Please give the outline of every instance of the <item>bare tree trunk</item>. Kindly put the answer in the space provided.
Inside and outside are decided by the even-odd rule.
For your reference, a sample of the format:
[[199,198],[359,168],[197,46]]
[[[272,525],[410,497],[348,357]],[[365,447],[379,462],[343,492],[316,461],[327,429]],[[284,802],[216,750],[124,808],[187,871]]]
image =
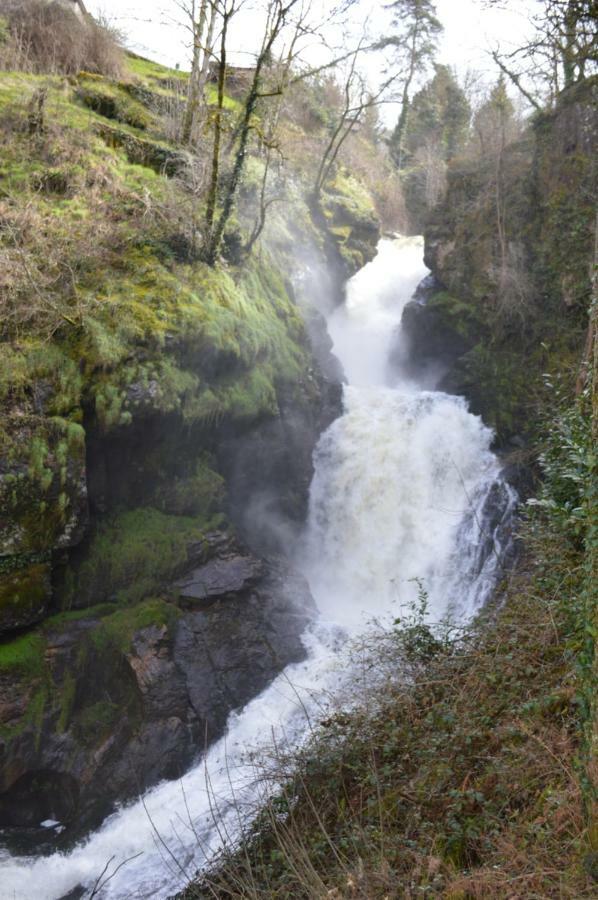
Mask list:
[[497,155],[496,162],[495,185],[496,221],[500,252],[499,289],[504,285],[508,261],[507,260],[507,245],[505,229],[505,219],[503,181],[503,168],[504,152],[506,144],[506,139],[504,113],[501,109],[500,118],[500,144]]
[[217,15],[216,5],[210,2],[210,14],[203,58],[198,81],[198,92],[200,103],[205,99],[205,91],[208,80],[213,50],[214,34]]
[[270,58],[273,45],[285,22],[288,12],[299,0],[288,0],[287,6],[283,6],[281,0],[275,0],[271,8],[265,37],[256,64],[250,89],[246,99],[239,132],[238,146],[221,213],[215,226],[210,233],[206,248],[206,260],[212,265],[216,261],[226,226],[232,213],[237,189],[244,168],[249,136],[252,129],[252,119],[260,93],[262,71],[266,62]]
[[203,46],[203,41],[207,12],[208,0],[201,0],[201,6],[198,20],[195,19],[195,1],[190,10],[192,20],[193,42],[193,53],[186,108],[182,126],[181,141],[185,144],[189,144],[201,97],[200,90],[200,79],[202,56],[202,49],[205,58],[206,52]]
[[220,55],[218,71],[218,97],[214,123],[214,135],[212,157],[211,175],[206,208],[204,247],[208,247],[208,258],[212,257],[210,250],[212,245],[215,214],[219,186],[220,170],[220,158],[222,135],[222,113],[224,105],[224,93],[226,74],[227,56],[227,36],[230,12],[225,8],[223,18],[220,46]]
[[[335,149],[343,130],[345,124],[349,119],[351,111],[351,93],[352,85],[355,74],[356,65],[359,48],[354,54],[349,72],[345,82],[345,105],[339,122],[333,132],[325,149],[317,172],[313,190],[313,200],[318,201],[323,186],[331,170],[332,165],[338,154],[338,149]],[[340,138],[342,144],[343,139]]]

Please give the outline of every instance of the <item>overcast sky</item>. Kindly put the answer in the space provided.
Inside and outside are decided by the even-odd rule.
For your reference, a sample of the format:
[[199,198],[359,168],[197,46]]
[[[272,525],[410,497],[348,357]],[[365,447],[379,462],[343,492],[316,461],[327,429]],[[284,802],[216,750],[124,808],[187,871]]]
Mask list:
[[[498,43],[504,48],[517,45],[528,28],[528,16],[538,0],[512,0],[509,11],[502,9],[485,9],[483,0],[436,0],[437,13],[445,29],[439,48],[439,61],[455,66],[462,75],[468,70],[481,71],[485,80],[493,80],[497,73],[486,51]],[[127,36],[128,47],[143,55],[172,66],[178,64],[185,69],[188,62],[187,36],[184,29],[176,26],[177,9],[175,0],[86,0],[89,9],[93,14],[103,10]],[[233,39],[234,61],[247,64],[255,44],[259,27],[254,14],[247,14],[238,23]],[[370,11],[378,8],[382,11],[371,16],[374,28],[384,29],[385,15],[383,11],[384,0],[363,0]],[[324,11],[330,10],[332,3],[328,0],[316,0]]]

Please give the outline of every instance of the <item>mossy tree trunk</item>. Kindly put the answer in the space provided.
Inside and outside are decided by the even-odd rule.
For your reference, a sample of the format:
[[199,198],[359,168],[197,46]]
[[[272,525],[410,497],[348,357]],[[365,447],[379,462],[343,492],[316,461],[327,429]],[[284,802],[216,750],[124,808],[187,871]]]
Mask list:
[[208,191],[205,222],[205,238],[206,258],[210,260],[209,248],[211,247],[220,177],[220,161],[222,137],[222,125],[227,59],[227,40],[229,23],[235,10],[234,1],[230,6],[225,6],[222,15],[222,25],[220,43],[220,55],[218,65],[218,93],[217,106],[214,115],[214,131],[210,182]]
[[[214,225],[214,213],[218,190],[217,179],[218,169],[213,168],[209,199],[209,206],[211,217],[205,248],[205,257],[207,262],[212,265],[216,262],[226,227],[233,212],[237,190],[245,164],[248,144],[253,125],[253,119],[258,100],[260,99],[263,70],[272,57],[273,46],[286,24],[289,13],[300,0],[290,0],[285,4],[279,0],[273,0],[269,7],[265,33],[256,63],[250,88],[245,101],[240,125],[238,129],[238,141],[231,174],[225,195],[220,215]],[[226,36],[223,29],[219,82],[218,113],[219,131],[223,99],[224,75],[222,64],[222,57],[226,58],[225,53]]]

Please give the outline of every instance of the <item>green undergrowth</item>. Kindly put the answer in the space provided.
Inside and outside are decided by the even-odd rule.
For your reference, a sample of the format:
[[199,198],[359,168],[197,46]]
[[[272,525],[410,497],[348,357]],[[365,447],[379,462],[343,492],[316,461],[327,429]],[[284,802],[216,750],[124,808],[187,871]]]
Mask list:
[[441,622],[431,629],[425,618],[426,596],[420,589],[420,607],[355,648],[355,662],[366,683],[350,712],[341,711],[321,722],[307,747],[291,757],[275,747],[265,768],[285,785],[267,806],[240,846],[224,853],[212,871],[184,893],[184,898],[373,898],[442,897],[451,900],[509,900],[514,897],[594,898],[598,881],[595,758],[595,622],[598,599],[594,577],[597,546],[596,458],[592,440],[591,387],[573,402],[557,397],[553,402],[553,417],[544,424],[543,489],[520,523],[521,556],[515,571],[504,579],[496,599],[465,632]]
[[65,609],[86,607],[108,600],[123,605],[133,604],[166,587],[177,572],[184,568],[189,558],[189,547],[201,542],[206,532],[221,523],[221,516],[216,514],[210,518],[169,515],[152,508],[140,508],[123,512],[102,522],[92,539],[83,561],[69,568],[63,594]]
[[[117,130],[140,142],[143,163],[144,134],[151,130],[156,141],[159,118],[134,95],[131,85],[83,73],[74,84],[41,76],[9,75],[0,91],[0,125],[10,136],[2,162],[3,183],[0,198],[7,225],[3,238],[8,266],[4,347],[0,369],[0,396],[8,402],[22,402],[34,383],[49,380],[52,390],[46,400],[48,411],[80,420],[82,404],[92,400],[104,429],[125,426],[151,408],[160,412],[180,412],[186,419],[211,421],[226,416],[252,417],[277,414],[277,382],[295,383],[306,369],[307,355],[302,324],[274,263],[266,254],[239,267],[211,268],[197,260],[196,251],[185,236],[194,214],[188,193],[152,169],[152,159],[141,165],[131,162],[131,142],[107,139],[117,119]],[[41,87],[48,91],[45,109],[46,130],[32,139],[27,130],[28,102]],[[133,58],[130,65],[140,67],[146,80],[172,85],[174,74]],[[177,154],[163,142],[164,151]]]
[[116,611],[110,616],[103,618],[97,628],[93,631],[91,639],[94,645],[101,655],[110,647],[115,648],[122,653],[128,652],[134,635],[141,630],[152,627],[171,629],[175,624],[180,613],[175,605],[159,599],[150,599],[139,605],[126,609]]
[[43,667],[43,655],[44,643],[40,634],[34,632],[0,643],[0,673],[15,672],[32,676],[41,674]]

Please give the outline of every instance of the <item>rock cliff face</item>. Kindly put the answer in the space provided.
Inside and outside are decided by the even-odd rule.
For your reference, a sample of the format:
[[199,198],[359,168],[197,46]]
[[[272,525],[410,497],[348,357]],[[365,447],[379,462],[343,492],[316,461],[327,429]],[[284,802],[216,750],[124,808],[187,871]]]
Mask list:
[[[543,401],[543,374],[575,370],[587,320],[595,215],[592,198],[596,192],[596,149],[598,145],[597,80],[593,78],[563,94],[553,112],[537,116],[527,133],[517,143],[507,146],[500,160],[455,160],[449,167],[448,194],[432,215],[425,232],[426,261],[435,279],[427,295],[405,309],[404,328],[411,344],[409,366],[424,371],[434,358],[436,344],[445,346],[444,372],[439,374],[441,388],[467,395],[474,411],[496,430],[498,446],[512,447],[525,442],[530,421],[537,421],[536,408]],[[497,217],[497,199],[500,195],[500,230]]]
[[[96,824],[115,800],[132,796],[163,777],[177,777],[224,727],[228,713],[262,690],[281,668],[305,654],[300,637],[313,611],[308,586],[277,555],[295,536],[305,517],[315,441],[339,411],[341,387],[322,376],[305,343],[305,368],[294,385],[279,382],[274,409],[194,424],[152,406],[160,386],[132,384],[124,401],[136,410],[131,421],[106,429],[91,410],[84,410],[83,425],[72,425],[31,413],[28,397],[8,421],[10,446],[2,461],[3,489],[0,626],[5,641],[0,646],[0,827],[29,828],[51,818],[76,829]],[[236,531],[251,545],[253,553],[237,544]]]
[[[371,203],[357,183],[340,183],[322,200],[323,216],[315,222],[301,196],[286,217],[278,212],[257,256],[209,268],[196,256],[177,211],[187,196],[171,177],[187,163],[158,131],[160,105],[179,76],[137,59],[137,76],[122,84],[83,74],[73,84],[60,86],[33,76],[9,75],[0,87],[0,129],[14,204],[0,197],[0,218],[19,234],[35,278],[48,271],[47,302],[1,341],[0,363],[0,828],[31,828],[50,818],[66,823],[67,833],[97,822],[112,804],[165,777],[175,777],[222,731],[228,713],[262,689],[279,670],[304,654],[300,636],[314,610],[307,586],[282,558],[305,520],[314,444],[340,410],[340,377],[322,319],[299,276],[302,246],[309,246],[310,264],[329,274],[330,303],[342,293],[342,281],[374,254],[379,231]],[[28,98],[43,83],[54,118],[49,133],[30,143],[24,128]],[[17,280],[0,284],[18,310],[26,309]],[[18,274],[19,261],[9,248],[4,257]],[[33,219],[22,222],[22,205]],[[224,247],[236,246],[233,233]]]
[[0,779],[0,827],[36,828],[45,820],[59,821],[67,828],[62,840],[97,822],[116,800],[130,797],[162,778],[179,776],[203,747],[222,733],[228,714],[264,688],[283,664],[303,658],[301,635],[314,609],[307,585],[283,560],[260,560],[220,532],[205,538],[204,562],[169,587],[164,600],[151,600],[115,613],[107,606],[84,615],[67,615],[50,621],[29,640],[29,670],[3,677],[0,719],[4,735]]

